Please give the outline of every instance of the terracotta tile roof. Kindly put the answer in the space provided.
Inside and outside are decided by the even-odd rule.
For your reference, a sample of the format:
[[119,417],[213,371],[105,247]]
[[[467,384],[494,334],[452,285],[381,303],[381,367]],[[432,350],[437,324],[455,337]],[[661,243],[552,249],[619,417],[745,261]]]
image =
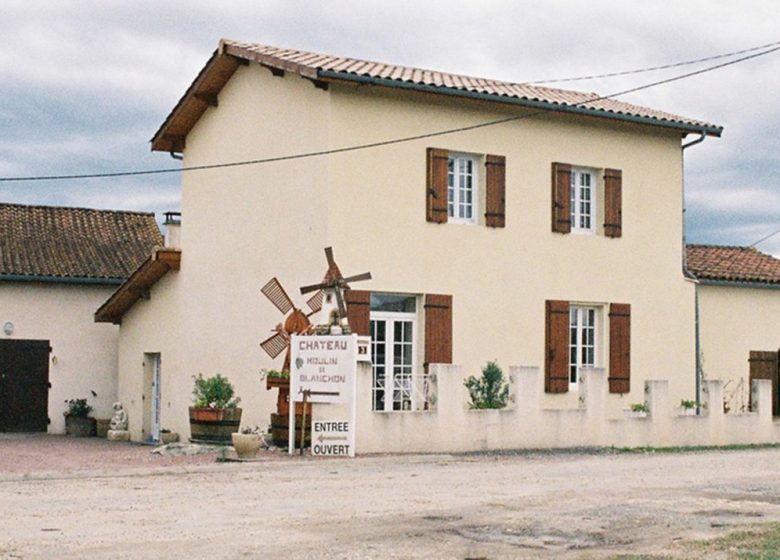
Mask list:
[[687,262],[689,270],[699,279],[704,281],[709,280],[742,283],[780,284],[780,260],[750,247],[703,245],[687,245]]
[[584,113],[600,117],[638,122],[719,136],[723,127],[701,121],[612,99],[593,100],[599,94],[582,92],[454,74],[357,59],[222,39],[217,50],[152,139],[152,150],[181,151],[184,145],[183,139],[238,67],[240,62],[252,61],[272,69],[296,73],[321,83],[344,81],[368,81],[377,85],[446,94],[474,97],[489,101],[511,103],[537,109]]
[[150,254],[154,246],[164,244],[153,213],[146,213],[0,203],[0,280],[27,277],[64,281],[85,279],[115,283],[128,277]]

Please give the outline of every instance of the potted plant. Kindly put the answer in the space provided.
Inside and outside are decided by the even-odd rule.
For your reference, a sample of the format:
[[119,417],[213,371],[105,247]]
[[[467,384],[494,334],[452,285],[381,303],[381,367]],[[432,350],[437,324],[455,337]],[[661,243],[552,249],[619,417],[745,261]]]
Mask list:
[[482,374],[480,378],[471,376],[463,382],[469,392],[470,400],[469,407],[472,409],[498,409],[505,408],[509,395],[509,388],[504,379],[502,370],[495,361],[489,361],[482,370]]
[[259,426],[253,428],[247,427],[243,428],[240,432],[234,433],[231,436],[233,446],[239,459],[250,459],[256,456],[261,446],[263,434]]
[[631,404],[629,409],[624,410],[624,416],[628,418],[646,418],[649,412],[649,406],[645,402],[641,403],[635,403]]
[[240,398],[235,396],[234,388],[227,378],[219,374],[205,379],[201,373],[193,377],[194,382],[193,395],[193,406],[189,408],[191,435],[191,441],[196,442],[229,444],[231,440],[231,434],[239,429],[242,410],[238,406]]
[[95,419],[89,416],[94,408],[88,404],[86,399],[71,399],[64,402],[68,405],[68,409],[64,412],[65,420],[66,434],[78,437],[86,437],[95,436],[96,432],[96,423]]
[[178,442],[179,440],[179,434],[168,429],[164,428],[160,430],[160,443],[164,445],[171,443]]
[[272,370],[262,370],[260,375],[265,377],[267,390],[283,387],[289,389],[290,377],[289,371],[281,371],[270,369]]
[[679,411],[679,415],[684,416],[696,416],[696,411],[697,403],[693,400],[681,399],[680,404]]

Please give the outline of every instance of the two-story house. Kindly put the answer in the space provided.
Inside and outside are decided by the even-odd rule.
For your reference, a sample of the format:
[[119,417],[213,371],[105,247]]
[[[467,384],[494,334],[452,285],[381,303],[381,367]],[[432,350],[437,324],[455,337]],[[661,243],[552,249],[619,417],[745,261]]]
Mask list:
[[[268,279],[276,275],[301,307],[305,302],[296,288],[319,281],[325,269],[322,248],[332,246],[345,273],[371,271],[372,279],[348,293],[349,313],[357,330],[372,336],[374,399],[358,405],[388,412],[407,409],[398,381],[435,363],[456,363],[475,375],[486,362],[538,366],[546,387],[541,407],[576,408],[581,368],[605,368],[609,381],[608,409],[617,415],[629,402],[642,402],[645,379],[665,379],[674,398],[695,398],[694,283],[683,275],[682,141],[688,134],[720,136],[720,126],[589,94],[224,40],[152,139],[152,150],[184,155],[183,185],[180,257],[175,266],[161,265],[141,283],[149,299],[128,296],[132,284],[102,305],[97,320],[121,323],[118,392],[130,412],[133,439],[148,437],[150,411],[143,404],[155,386],[163,425],[185,433],[193,375],[221,373],[235,383],[248,423],[264,425],[275,403],[258,380],[259,370],[275,365],[258,346],[282,317],[259,291]],[[159,369],[154,385],[149,363]],[[438,383],[462,383],[462,379],[439,379]]]

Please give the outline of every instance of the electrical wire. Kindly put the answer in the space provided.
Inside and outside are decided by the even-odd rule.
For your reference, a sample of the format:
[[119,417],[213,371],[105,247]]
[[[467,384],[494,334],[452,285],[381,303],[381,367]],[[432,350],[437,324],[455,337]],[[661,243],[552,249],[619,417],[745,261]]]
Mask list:
[[644,73],[661,70],[668,69],[726,58],[773,47],[780,46],[780,41],[777,41],[759,46],[732,52],[686,61],[644,68],[631,70],[608,73],[575,77],[539,80],[524,82],[524,84],[545,84],[576,81],[592,80],[597,79],[629,75]]
[[780,229],[779,229],[768,235],[749,245],[748,247],[754,247],[759,244],[775,236],[776,235],[780,234]]
[[[0,182],[28,182],[123,177],[162,174],[225,168],[250,165],[256,165],[330,155],[379,147],[397,144],[469,131],[539,116],[556,110],[551,108],[511,117],[460,127],[399,138],[323,150],[250,160],[185,167],[103,173],[97,173],[62,175],[52,175],[17,177],[0,177]],[[692,77],[773,53],[780,50],[780,45],[770,49],[709,67],[605,95],[592,97],[568,106],[573,107],[580,107],[600,101]]]

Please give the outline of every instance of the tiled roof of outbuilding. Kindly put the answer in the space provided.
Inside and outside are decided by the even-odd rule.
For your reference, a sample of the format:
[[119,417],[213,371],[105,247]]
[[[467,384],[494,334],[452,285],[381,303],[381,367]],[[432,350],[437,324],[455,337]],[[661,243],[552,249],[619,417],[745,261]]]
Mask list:
[[761,252],[751,247],[703,245],[687,245],[687,262],[689,270],[700,280],[710,280],[726,282],[743,283],[780,284],[780,260],[772,256]]
[[702,132],[717,136],[721,135],[722,127],[701,121],[612,99],[601,99],[598,94],[573,91],[521,83],[516,83],[343,57],[231,40],[222,39],[217,50],[152,139],[152,150],[181,151],[184,145],[183,139],[208,106],[216,103],[216,96],[242,62],[255,62],[278,72],[293,72],[322,84],[342,81],[365,82],[380,86],[471,97],[486,101],[513,103],[534,109],[583,113],[594,116],[674,128],[686,132]]
[[92,280],[98,282],[115,283],[128,277],[151,253],[153,247],[164,244],[153,214],[149,213],[0,203],[0,279],[33,279],[67,281]]

